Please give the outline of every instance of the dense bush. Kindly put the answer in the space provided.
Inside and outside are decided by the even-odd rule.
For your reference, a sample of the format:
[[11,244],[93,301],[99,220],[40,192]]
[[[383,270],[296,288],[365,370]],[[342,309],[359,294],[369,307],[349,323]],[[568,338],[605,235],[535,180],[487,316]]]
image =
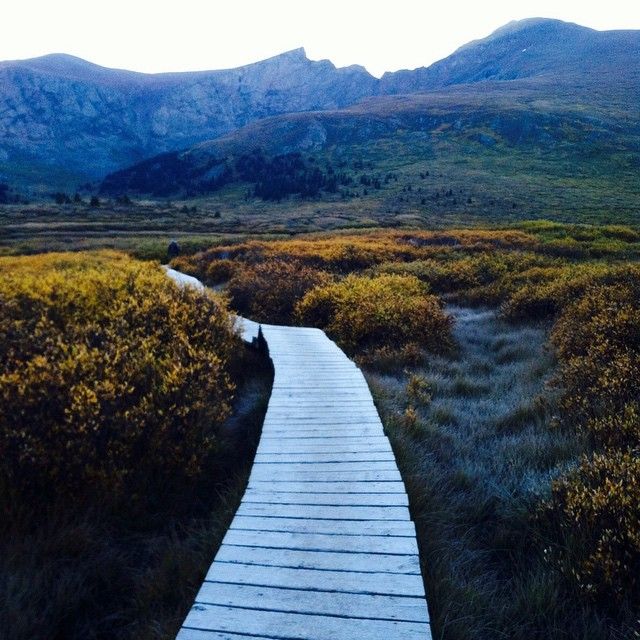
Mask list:
[[625,284],[592,287],[582,298],[568,306],[554,326],[552,340],[560,359],[559,383],[563,389],[562,408],[567,421],[588,430],[596,446],[611,447],[640,447],[640,425],[638,421],[638,403],[640,399],[640,275],[636,278],[630,273],[631,281]]
[[559,529],[559,545],[548,548],[549,557],[574,584],[585,594],[612,608],[624,603],[637,611],[640,606],[640,476],[640,458],[636,452],[609,451],[584,460],[576,470],[554,483],[552,497],[545,506],[546,514]]
[[382,264],[375,270],[379,273],[404,273],[416,276],[426,283],[432,291],[442,293],[459,292],[464,298],[488,304],[493,303],[507,295],[507,283],[510,278],[531,268],[547,263],[547,259],[532,253],[514,253],[501,250],[488,251],[469,255],[460,254],[453,252],[423,260],[417,260],[403,263],[393,262]]
[[444,312],[437,297],[429,294],[425,285],[414,276],[386,274],[373,277],[350,275],[338,282],[317,287],[309,292],[296,307],[296,314],[301,323],[322,327],[347,350],[353,352],[379,347],[398,347],[417,342],[427,348],[441,349],[450,343],[451,320]]
[[234,308],[255,321],[285,324],[292,322],[295,305],[307,292],[315,287],[327,284],[330,280],[330,276],[324,272],[290,261],[269,260],[253,265],[246,265],[237,269],[228,284],[228,291]]
[[556,565],[583,593],[604,603],[619,605],[624,602],[632,608],[640,607],[640,581],[637,576],[640,565],[640,373],[640,272],[635,266],[608,272],[598,279],[600,283],[586,289],[584,295],[565,307],[552,331],[552,340],[559,357],[558,383],[562,389],[560,404],[562,421],[567,427],[580,429],[588,435],[596,452],[575,470],[555,483],[550,501],[544,506],[544,514],[557,530],[557,544],[550,548],[550,557]]
[[202,462],[215,445],[216,428],[229,414],[233,388],[228,367],[237,340],[222,300],[187,289],[178,289],[156,265],[139,263],[118,254],[105,252],[97,254],[61,254],[0,260],[0,483],[15,490],[38,491],[95,490],[117,496],[166,477],[187,479],[200,473]]

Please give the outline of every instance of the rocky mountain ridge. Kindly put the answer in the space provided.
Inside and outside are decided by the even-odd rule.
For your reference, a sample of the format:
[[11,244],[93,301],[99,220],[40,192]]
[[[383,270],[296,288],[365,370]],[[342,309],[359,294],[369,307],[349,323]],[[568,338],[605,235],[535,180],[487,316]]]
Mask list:
[[[98,180],[106,175],[162,153],[180,150],[226,135],[256,121],[289,113],[339,110],[379,96],[430,92],[458,85],[478,85],[479,96],[488,82],[519,89],[524,81],[537,86],[542,99],[547,89],[589,85],[600,91],[613,85],[639,87],[640,83],[640,31],[601,32],[556,20],[534,19],[508,24],[484,39],[467,44],[443,60],[425,68],[386,74],[379,80],[359,66],[336,68],[329,60],[311,61],[300,48],[263,61],[230,70],[180,73],[148,74],[104,68],[71,56],[55,54],[31,60],[0,62],[0,181],[40,191]],[[311,127],[309,144],[314,145],[321,129]]]

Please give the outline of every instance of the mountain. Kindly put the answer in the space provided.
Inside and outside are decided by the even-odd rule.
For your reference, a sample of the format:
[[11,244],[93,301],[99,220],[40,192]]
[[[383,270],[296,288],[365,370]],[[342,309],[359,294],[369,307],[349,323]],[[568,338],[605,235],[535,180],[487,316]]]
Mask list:
[[[517,204],[518,214],[553,217],[577,210],[583,219],[593,219],[604,212],[638,222],[638,172],[640,168],[640,87],[637,58],[640,32],[597,32],[574,25],[548,20],[533,20],[507,25],[484,40],[471,43],[429,69],[384,76],[377,91],[393,94],[392,79],[406,92],[401,95],[375,95],[343,109],[280,115],[262,119],[223,136],[180,151],[164,154],[107,176],[101,187],[103,195],[150,194],[154,196],[191,197],[221,191],[224,202],[234,194],[280,199],[292,195],[327,201],[367,197],[366,215],[383,221],[385,212],[406,210],[451,213],[473,204],[479,215],[505,215]],[[525,47],[534,51],[529,58],[519,57]],[[408,83],[408,73],[414,73],[414,84]],[[485,71],[491,66],[495,79]]]
[[0,179],[16,180],[28,184],[41,180],[45,183],[65,182],[74,177],[78,181],[96,179],[111,171],[164,151],[180,148],[227,133],[254,120],[279,113],[343,107],[373,93],[378,81],[363,68],[356,66],[338,69],[328,61],[310,61],[301,48],[264,61],[231,70],[187,73],[147,74],[104,68],[71,56],[56,54],[30,60],[0,62]]
[[[481,97],[492,85],[491,94],[505,105],[532,90],[538,102],[536,115],[544,111],[544,101],[562,92],[565,107],[580,101],[580,116],[607,112],[609,105],[623,111],[630,104],[632,113],[640,84],[640,31],[601,32],[556,20],[532,19],[508,24],[484,39],[472,42],[427,68],[385,74],[379,81],[359,66],[337,68],[328,61],[310,61],[302,48],[234,70],[149,75],[100,67],[73,57],[58,54],[32,60],[0,62],[0,182],[46,190],[58,185],[66,189],[117,171],[120,178],[109,177],[102,189],[113,192],[119,179],[127,184],[126,168],[140,161],[158,167],[170,184],[175,158],[203,157],[207,148],[234,155],[236,142],[246,139],[255,146],[254,134],[273,154],[288,149],[310,149],[323,146],[323,136],[340,145],[340,135],[367,137],[367,126],[360,130],[350,124],[358,120],[348,108],[362,102],[365,113],[373,104],[368,126],[393,132],[396,102],[384,100],[384,96],[452,91],[453,105],[443,101],[455,116],[455,86],[476,87],[462,92],[469,106],[483,106]],[[300,129],[297,123],[310,123],[301,139],[287,143]],[[218,181],[217,168],[206,168],[213,173],[199,182]],[[326,119],[347,124],[325,130]],[[433,103],[426,103],[424,117],[428,119]],[[196,147],[185,155],[175,152]],[[295,113],[313,113],[298,119]],[[219,143],[199,145],[219,138]],[[468,126],[463,117],[458,126]],[[179,161],[178,172],[186,167]]]
[[425,216],[429,219],[468,215],[489,219],[546,217],[551,219],[597,221],[602,219],[640,223],[638,176],[640,169],[640,95],[611,94],[609,87],[601,92],[552,87],[526,81],[485,82],[480,92],[476,84],[454,86],[425,94],[375,97],[343,110],[282,115],[263,119],[220,138],[187,149],[158,156],[106,177],[100,191],[106,196],[149,194],[154,197],[192,198],[207,195],[212,210],[222,208],[251,216],[252,211],[265,210],[261,200],[282,201],[272,215],[291,218],[296,210],[338,218],[375,220],[377,224],[410,219],[415,225]]
[[412,93],[454,85],[490,81],[507,81],[524,78],[568,82],[600,81],[604,76],[612,75],[612,79],[622,76],[628,81],[640,81],[640,31],[598,31],[570,23],[541,17],[512,22],[500,28],[486,38],[468,43],[446,58],[426,68],[384,74],[379,85],[379,93],[386,94]]

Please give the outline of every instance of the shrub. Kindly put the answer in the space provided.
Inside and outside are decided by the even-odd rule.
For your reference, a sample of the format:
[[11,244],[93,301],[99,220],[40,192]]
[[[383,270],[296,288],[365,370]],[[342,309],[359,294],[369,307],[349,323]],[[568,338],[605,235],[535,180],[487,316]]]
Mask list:
[[511,278],[507,288],[510,292],[502,310],[505,316],[511,319],[539,319],[552,318],[579,299],[596,286],[609,288],[616,284],[637,287],[640,277],[640,269],[636,266],[614,266],[598,263],[588,264],[560,264],[553,266],[532,268]]
[[147,482],[160,482],[169,475],[187,481],[200,473],[203,461],[215,446],[216,429],[229,414],[233,388],[228,365],[238,343],[223,302],[214,296],[176,287],[156,265],[136,262],[119,254],[104,252],[97,254],[61,254],[0,260],[0,483],[20,491],[63,491],[96,490],[112,496],[132,494]]
[[416,341],[430,349],[439,350],[450,344],[451,319],[443,312],[439,299],[435,296],[428,294],[425,285],[414,276],[388,274],[374,277],[351,275],[338,282],[317,287],[306,294],[296,308],[296,315],[301,322],[324,328],[350,353],[383,346],[398,348]]
[[410,342],[399,348],[385,346],[368,349],[358,354],[355,358],[358,366],[382,373],[395,373],[404,367],[417,367],[424,364],[426,355],[418,343]]
[[192,256],[176,256],[170,262],[170,267],[183,273],[197,277],[202,277],[203,275],[199,263],[198,265]]
[[330,275],[293,261],[286,261],[273,259],[254,265],[243,265],[237,269],[228,284],[228,290],[233,307],[250,318],[259,322],[266,322],[288,324],[292,322],[295,305],[307,292],[315,287],[327,284],[330,280]]
[[590,289],[587,294],[567,308],[556,323],[552,333],[552,339],[561,363],[558,380],[563,389],[561,405],[566,422],[587,429],[597,446],[640,447],[640,425],[638,419],[638,400],[640,396],[640,278],[626,283]]
[[213,261],[205,267],[204,278],[206,283],[213,285],[221,284],[226,282],[231,279],[238,269],[238,265],[231,260],[225,259],[222,259]]
[[615,451],[604,454],[596,454],[590,459],[584,459],[579,467],[566,477],[554,483],[551,499],[545,504],[544,513],[559,533],[559,544],[548,549],[548,557],[585,595],[609,605],[618,605],[624,601],[636,610],[640,605],[640,575],[637,570],[640,565],[640,459],[636,453]]
[[640,279],[637,266],[609,271],[599,277],[599,283],[586,289],[584,294],[565,308],[553,327],[552,340],[559,356],[560,366],[557,381],[562,388],[561,407],[563,424],[585,430],[597,452],[589,459],[585,458],[577,469],[554,483],[551,500],[545,506],[543,512],[556,529],[557,544],[550,549],[550,558],[569,580],[584,593],[605,604],[627,604],[636,609],[640,604],[640,582],[638,575],[640,560],[640,414],[638,399],[640,395]]

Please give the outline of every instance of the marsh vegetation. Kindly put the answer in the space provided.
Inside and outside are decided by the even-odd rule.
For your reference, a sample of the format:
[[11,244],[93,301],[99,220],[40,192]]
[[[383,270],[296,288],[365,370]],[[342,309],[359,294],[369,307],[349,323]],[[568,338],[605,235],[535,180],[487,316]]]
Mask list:
[[[323,328],[365,368],[396,451],[418,527],[425,579],[437,638],[628,638],[637,632],[638,581],[640,515],[634,489],[638,484],[637,380],[640,366],[638,232],[632,228],[531,222],[515,228],[341,234],[220,246],[176,261],[177,267],[219,282],[227,274],[231,304],[241,310],[259,304],[263,320],[310,323]],[[247,272],[287,272],[282,281],[274,277],[268,290],[236,287]]]
[[[28,638],[45,622],[67,637],[115,637],[169,637],[181,619],[235,506],[249,465],[268,385],[268,373],[244,388],[240,370],[261,370],[229,329],[226,306],[262,321],[322,326],[365,369],[403,473],[417,525],[426,586],[436,637],[456,640],[492,637],[627,639],[637,632],[639,542],[638,387],[640,376],[640,233],[632,227],[573,225],[536,221],[508,227],[323,233],[287,239],[220,238],[205,250],[177,256],[172,265],[224,290],[224,295],[195,300],[193,292],[178,292],[154,265],[109,253],[2,258],[2,325],[6,366],[0,377],[3,402],[1,443],[19,454],[3,460],[3,509],[13,514],[2,530],[7,622]],[[60,404],[58,417],[36,411],[54,388]],[[74,456],[43,457],[48,442],[68,444]],[[230,411],[242,417],[239,439],[225,437]],[[160,411],[185,401],[185,420],[171,421]],[[119,418],[129,414],[139,428],[129,432]],[[183,388],[173,366],[182,367],[191,385]],[[147,344],[163,356],[144,363]],[[39,486],[46,489],[33,504],[28,498]],[[136,450],[145,464],[131,465]],[[119,384],[135,391],[113,394]],[[230,397],[234,383],[240,391],[235,401]],[[188,426],[188,438],[173,439]]]

